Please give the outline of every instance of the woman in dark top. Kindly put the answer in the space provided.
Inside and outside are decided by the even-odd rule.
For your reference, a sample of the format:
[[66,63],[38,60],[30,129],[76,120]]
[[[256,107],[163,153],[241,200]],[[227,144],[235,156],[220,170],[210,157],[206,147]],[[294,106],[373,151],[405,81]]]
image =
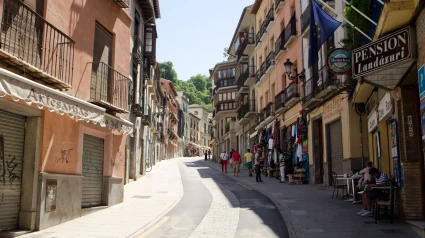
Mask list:
[[204,156],[205,156],[205,160],[207,160],[207,151],[205,151]]

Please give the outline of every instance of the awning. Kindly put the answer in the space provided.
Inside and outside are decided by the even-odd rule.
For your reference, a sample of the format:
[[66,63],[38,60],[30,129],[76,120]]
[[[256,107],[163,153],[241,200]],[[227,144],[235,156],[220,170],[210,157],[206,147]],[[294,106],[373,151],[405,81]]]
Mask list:
[[39,109],[46,107],[49,111],[58,113],[62,115],[67,114],[70,118],[75,118],[96,124],[100,124],[100,126],[118,130],[118,131],[132,134],[133,128],[133,124],[128,121],[105,113],[105,109],[64,93],[40,84],[4,69],[0,68],[0,97],[4,97],[9,94],[15,101],[23,100],[29,105],[36,103]]
[[104,119],[100,124],[101,126],[105,126],[112,129],[116,130],[120,132],[126,133],[130,135],[133,135],[133,131],[134,125],[129,121],[128,120],[117,117],[114,116],[109,114],[105,114]]

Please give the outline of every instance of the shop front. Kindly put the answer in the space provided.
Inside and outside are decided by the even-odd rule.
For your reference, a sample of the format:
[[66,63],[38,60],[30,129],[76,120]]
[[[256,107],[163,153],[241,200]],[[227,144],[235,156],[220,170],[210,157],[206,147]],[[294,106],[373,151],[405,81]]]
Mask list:
[[3,69],[0,69],[0,203],[0,230],[9,230],[20,229],[37,230],[47,228],[81,216],[90,212],[92,207],[103,206],[112,206],[123,201],[123,182],[126,158],[125,147],[127,136],[133,134],[133,124],[124,119],[105,113],[105,109],[39,84]]
[[[420,125],[420,90],[418,78],[417,52],[416,43],[416,29],[410,26],[405,27],[399,26],[391,33],[353,51],[353,76],[361,79],[361,84],[356,87],[354,102],[359,103],[366,103],[366,110],[369,116],[368,123],[369,140],[368,144],[371,149],[369,155],[377,168],[392,177],[400,188],[398,192],[399,204],[398,209],[401,216],[407,219],[420,219],[424,218],[423,191],[423,158],[420,128],[415,125]],[[386,47],[385,51],[380,50],[375,52],[374,49]],[[367,87],[361,85],[372,85]]]

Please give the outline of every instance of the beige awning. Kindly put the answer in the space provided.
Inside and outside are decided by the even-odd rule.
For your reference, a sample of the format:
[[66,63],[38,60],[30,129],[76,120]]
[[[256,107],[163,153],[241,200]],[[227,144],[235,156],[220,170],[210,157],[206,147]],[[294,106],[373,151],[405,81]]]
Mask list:
[[0,68],[0,97],[4,97],[9,94],[15,101],[23,100],[29,105],[36,103],[39,109],[46,107],[49,111],[67,115],[72,118],[75,118],[96,124],[116,130],[130,134],[133,132],[133,124],[127,120],[110,115],[105,113],[105,109],[64,93],[40,84],[4,69]]

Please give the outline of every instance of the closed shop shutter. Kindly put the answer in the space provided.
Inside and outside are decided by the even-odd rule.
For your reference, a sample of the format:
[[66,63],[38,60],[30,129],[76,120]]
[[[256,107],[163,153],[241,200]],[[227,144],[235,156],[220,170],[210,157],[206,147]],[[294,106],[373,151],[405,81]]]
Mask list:
[[102,205],[102,196],[103,174],[104,148],[104,139],[88,135],[85,134],[83,144],[83,156],[82,173],[84,177],[83,179],[82,200],[82,208],[98,206]]
[[25,129],[25,117],[0,110],[0,231],[5,230],[17,229],[20,202],[22,168],[24,151]]
[[342,133],[341,121],[340,121],[330,124],[329,128],[330,132],[329,136],[331,137],[329,138],[330,144],[330,150],[331,160],[332,172],[334,172],[338,174],[343,174],[343,166],[342,162],[343,156]]

